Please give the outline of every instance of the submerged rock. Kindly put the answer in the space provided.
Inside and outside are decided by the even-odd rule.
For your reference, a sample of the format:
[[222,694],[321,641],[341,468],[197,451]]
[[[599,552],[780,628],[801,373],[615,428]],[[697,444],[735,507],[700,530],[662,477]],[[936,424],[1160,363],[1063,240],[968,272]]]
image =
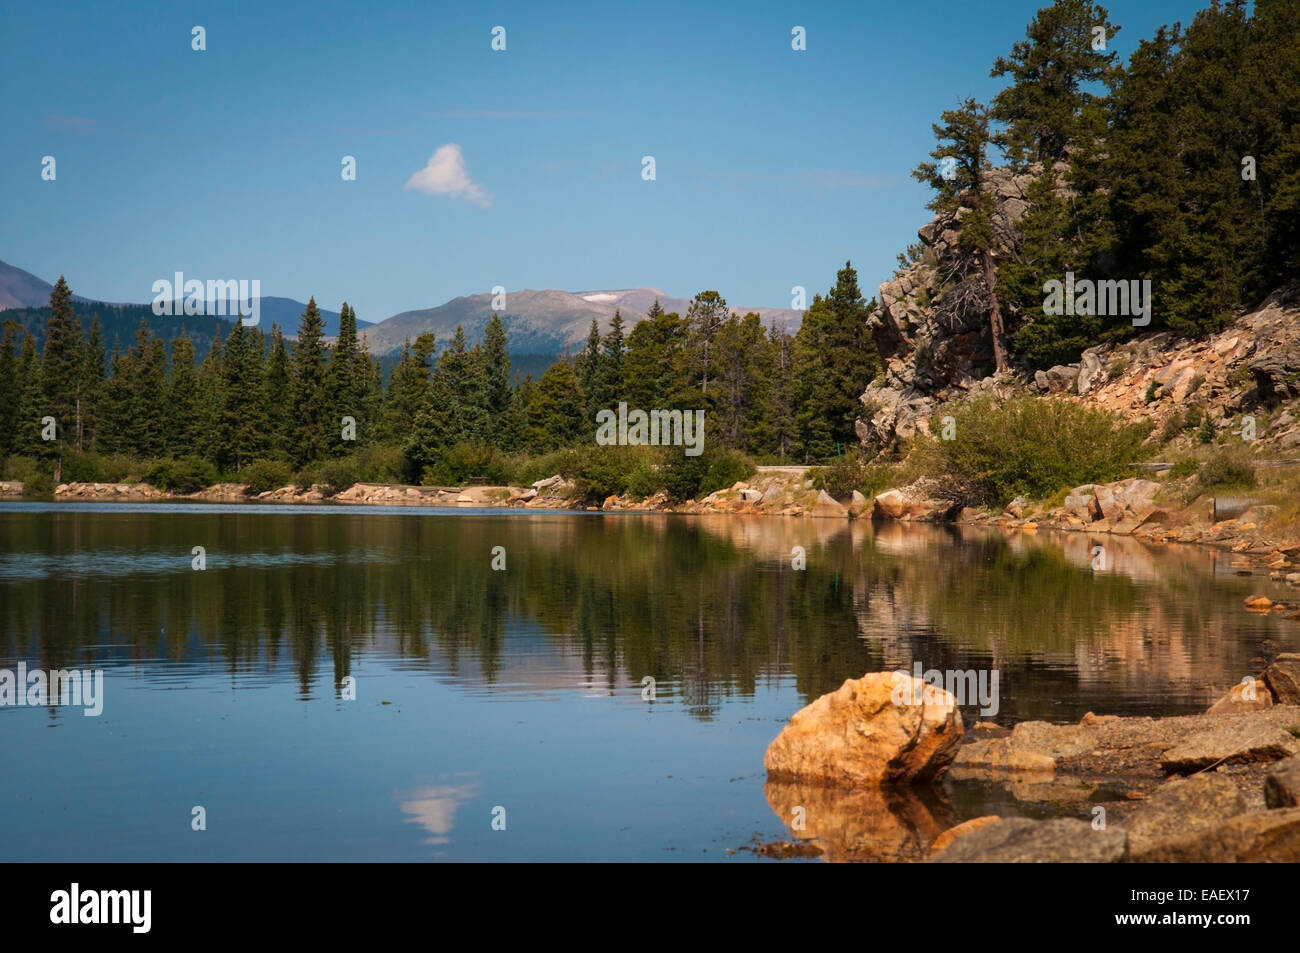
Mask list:
[[1002,820],[999,815],[986,815],[971,819],[946,830],[935,839],[931,847],[931,851],[938,851],[947,847],[960,837]]
[[851,786],[896,782],[932,781],[947,771],[961,744],[962,720],[952,693],[902,672],[882,672],[848,680],[836,691],[823,696],[797,712],[767,750],[764,761],[769,779],[810,781],[822,784]]

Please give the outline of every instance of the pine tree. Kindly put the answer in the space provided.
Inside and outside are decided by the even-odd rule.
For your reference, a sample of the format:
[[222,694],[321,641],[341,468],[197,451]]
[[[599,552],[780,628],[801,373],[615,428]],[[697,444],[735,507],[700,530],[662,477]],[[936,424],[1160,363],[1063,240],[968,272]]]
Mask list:
[[236,320],[226,342],[222,371],[222,391],[221,408],[218,421],[219,449],[217,464],[219,468],[238,471],[265,452],[268,424],[264,399],[263,342],[261,332]]
[[770,383],[762,417],[764,440],[763,446],[767,447],[782,460],[794,452],[798,441],[798,435],[795,414],[795,386],[793,378],[793,338],[784,329],[778,330],[774,325],[769,331],[771,360]]
[[221,440],[218,425],[222,401],[223,356],[224,345],[220,325],[215,330],[211,348],[199,368],[199,404],[202,411],[200,415],[200,444],[194,451],[212,462],[219,458]]
[[856,271],[847,260],[845,266],[837,272],[837,279],[826,300],[830,318],[826,331],[828,351],[825,357],[833,375],[836,397],[831,412],[835,440],[846,445],[856,439],[855,422],[861,410],[860,395],[883,367],[869,328],[869,319],[876,303],[865,301],[860,290]]
[[[369,383],[368,359],[359,350],[355,313],[345,301],[340,309],[340,331],[329,360],[329,388],[332,410],[331,419],[340,423],[331,433],[332,449],[335,456],[345,455],[355,449],[374,422],[366,419],[364,407]],[[342,419],[350,415],[356,422],[356,442],[342,439]]]
[[935,190],[935,196],[927,207],[960,223],[959,252],[952,261],[943,263],[948,270],[945,306],[961,320],[973,310],[986,310],[996,373],[1003,373],[1008,367],[1004,328],[998,300],[993,252],[996,242],[992,223],[996,199],[986,188],[985,178],[988,168],[989,116],[981,104],[969,97],[956,109],[941,114],[942,125],[933,124],[932,128],[939,145],[929,154],[937,161],[920,163],[911,175]]
[[731,316],[726,301],[716,290],[706,290],[695,295],[688,309],[686,320],[688,339],[684,353],[685,361],[684,365],[690,386],[698,391],[707,406],[710,380],[715,374],[712,350],[714,340]]
[[81,390],[84,355],[84,345],[81,326],[72,306],[72,294],[64,278],[60,276],[51,292],[42,361],[44,392],[43,411],[57,420],[57,439],[51,450],[61,459],[65,444],[79,447],[82,430],[81,410],[83,397]]
[[585,396],[582,416],[585,421],[590,422],[591,430],[594,436],[594,416],[600,408],[595,402],[599,392],[599,383],[602,371],[601,337],[597,320],[593,317],[585,345],[576,358],[576,372],[578,384]]
[[174,458],[200,454],[202,445],[202,426],[204,411],[201,402],[201,393],[193,343],[183,329],[181,334],[171,341],[171,371],[166,402],[167,412],[167,450]]
[[512,393],[510,378],[511,368],[506,329],[495,312],[486,327],[483,348],[483,400],[486,413],[490,437],[498,446],[502,446],[502,437],[509,431]]
[[293,443],[290,449],[292,457],[299,467],[327,457],[338,421],[329,419],[333,410],[329,401],[328,374],[323,343],[324,321],[312,296],[300,320],[296,344],[293,348],[292,404],[293,412]]
[[466,422],[467,395],[471,387],[471,368],[463,328],[458,326],[450,344],[440,357],[432,374],[422,402],[416,414],[407,454],[420,469],[434,465],[451,446],[470,437]]
[[14,348],[22,325],[11,319],[5,319],[0,337],[0,463],[6,457],[15,452],[18,444],[19,416],[23,391],[23,382],[19,373],[19,362]]
[[597,378],[594,383],[596,394],[592,402],[596,408],[614,408],[620,400],[627,401],[626,373],[627,345],[624,320],[617,308],[608,332],[603,336],[601,343],[601,360]]
[[768,342],[758,314],[750,312],[742,319],[728,321],[717,335],[715,345],[716,368],[717,372],[715,404],[719,418],[717,432],[727,445],[755,453],[754,432],[764,402],[769,381],[767,372],[769,363]]
[[106,355],[102,329],[98,313],[93,315],[90,335],[84,350],[84,358],[81,372],[82,416],[82,432],[78,449],[95,449],[100,426],[100,402],[104,380]]
[[[1007,127],[997,140],[1007,155],[1020,168],[1033,161],[1050,162],[1066,157],[1068,146],[1079,138],[1081,114],[1093,96],[1082,87],[1093,82],[1105,82],[1114,69],[1117,55],[1108,45],[1120,28],[1109,23],[1106,10],[1090,0],[1057,0],[1049,7],[1040,9],[1026,30],[1026,40],[1016,42],[1009,57],[998,57],[991,72],[992,77],[1010,76],[1011,83],[992,100],[991,117]],[[1105,46],[1094,49],[1094,42],[1104,36]]]
[[418,337],[413,347],[408,337],[404,344],[401,359],[391,373],[383,407],[381,422],[381,440],[405,446],[410,442],[416,416],[422,406],[430,378],[430,362],[435,350],[435,336],[430,332]]
[[829,302],[818,293],[804,314],[799,331],[795,335],[792,351],[792,375],[794,380],[795,426],[798,437],[797,451],[804,463],[809,463],[835,455],[837,430],[834,409],[837,405],[838,387],[830,364],[826,359],[830,346],[828,330],[833,321]]
[[584,437],[589,430],[594,433],[594,422],[589,429],[583,415],[586,402],[573,367],[570,363],[561,361],[551,365],[531,390],[525,410],[525,444],[533,453],[542,453],[573,444]]
[[42,419],[46,400],[42,373],[41,360],[37,353],[34,336],[27,332],[20,348],[17,377],[17,389],[20,395],[17,415],[16,453],[48,458],[51,452],[50,444],[42,439]]
[[120,340],[115,337],[108,373],[102,389],[99,407],[99,430],[96,443],[97,451],[105,453],[133,453],[133,425],[131,421],[131,395],[133,371],[130,357],[122,352]]
[[271,346],[266,368],[264,387],[264,403],[267,420],[267,449],[272,455],[288,457],[292,438],[293,424],[291,413],[292,367],[282,328],[276,323],[272,323]]
[[666,406],[678,392],[678,370],[686,340],[685,324],[676,313],[665,313],[656,300],[647,315],[647,319],[636,324],[628,337],[624,373],[624,388],[629,406],[644,409]]

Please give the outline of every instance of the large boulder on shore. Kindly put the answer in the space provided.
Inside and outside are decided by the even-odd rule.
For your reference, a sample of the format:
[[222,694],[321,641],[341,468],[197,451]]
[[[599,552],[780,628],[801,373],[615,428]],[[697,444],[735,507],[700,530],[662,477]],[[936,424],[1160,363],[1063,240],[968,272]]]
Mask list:
[[798,712],[768,748],[764,761],[769,779],[807,781],[820,784],[849,786],[897,782],[918,782],[936,779],[946,771],[960,748],[963,729],[961,716],[952,693],[902,672],[882,672],[848,680],[836,691],[822,696]]

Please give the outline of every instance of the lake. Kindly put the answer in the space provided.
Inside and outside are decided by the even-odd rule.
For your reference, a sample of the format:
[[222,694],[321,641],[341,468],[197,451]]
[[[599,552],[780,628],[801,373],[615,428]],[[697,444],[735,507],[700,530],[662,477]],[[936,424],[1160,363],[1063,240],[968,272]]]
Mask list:
[[[50,704],[0,706],[0,859],[9,861],[260,860],[564,860],[755,861],[757,843],[789,839],[789,803],[815,801],[821,824],[890,823],[913,808],[765,785],[763,752],[794,711],[853,676],[892,669],[993,670],[1000,675],[997,721],[1077,721],[1084,713],[1177,714],[1201,711],[1272,653],[1300,650],[1297,622],[1242,611],[1245,596],[1283,590],[1265,577],[1237,577],[1226,553],[1104,536],[1010,534],[987,529],[771,518],[324,506],[0,503],[0,669],[103,671],[102,713]],[[1000,790],[952,780],[922,797],[933,824],[1021,810]]]

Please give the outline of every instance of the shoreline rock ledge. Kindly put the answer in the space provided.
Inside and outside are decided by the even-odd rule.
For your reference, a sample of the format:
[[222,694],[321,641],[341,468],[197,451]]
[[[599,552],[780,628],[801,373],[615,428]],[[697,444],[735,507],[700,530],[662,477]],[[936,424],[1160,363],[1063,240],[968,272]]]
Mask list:
[[953,694],[904,672],[882,672],[847,680],[838,690],[822,696],[794,714],[789,723],[767,749],[764,762],[769,780],[808,782],[821,785],[846,787],[869,785],[932,782],[943,775],[957,755],[963,736],[962,718]]

